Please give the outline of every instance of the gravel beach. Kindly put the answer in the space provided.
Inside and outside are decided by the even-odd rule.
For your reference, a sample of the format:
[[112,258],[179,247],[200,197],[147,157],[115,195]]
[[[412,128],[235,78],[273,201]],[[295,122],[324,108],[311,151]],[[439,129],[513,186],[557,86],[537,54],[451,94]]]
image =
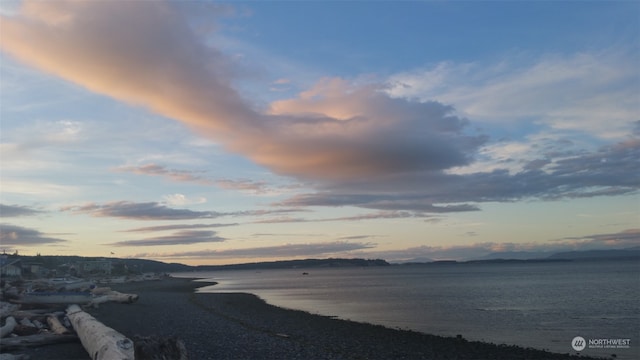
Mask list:
[[[194,289],[207,284],[188,279],[170,278],[164,280],[112,285],[112,289],[123,292],[140,294],[139,302],[131,304],[106,303],[89,312],[102,322],[131,338],[137,335],[177,336],[184,341],[190,360],[223,359],[510,359],[587,359],[575,355],[551,353],[539,350],[469,341],[462,338],[449,338],[326,317],[300,311],[288,310],[269,305],[254,295],[229,293],[222,294],[194,293]],[[90,358],[79,342],[46,346],[21,352],[30,355],[32,359],[70,360]]]

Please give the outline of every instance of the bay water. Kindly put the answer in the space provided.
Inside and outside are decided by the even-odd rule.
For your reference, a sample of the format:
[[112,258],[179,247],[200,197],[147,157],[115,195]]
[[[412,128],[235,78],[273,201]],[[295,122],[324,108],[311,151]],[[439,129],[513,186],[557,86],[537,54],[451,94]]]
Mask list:
[[199,288],[198,292],[239,292],[255,294],[269,303],[281,307],[306,311],[316,314],[445,336],[461,335],[466,339],[536,348],[563,353],[577,353],[571,341],[578,336],[584,338],[586,347],[579,353],[595,356],[609,356],[615,353],[618,359],[640,359],[640,262],[631,260],[620,261],[534,262],[496,263],[491,262],[412,265],[398,265],[381,267],[291,269],[265,270],[226,270],[173,274],[182,277],[194,277],[219,283]]

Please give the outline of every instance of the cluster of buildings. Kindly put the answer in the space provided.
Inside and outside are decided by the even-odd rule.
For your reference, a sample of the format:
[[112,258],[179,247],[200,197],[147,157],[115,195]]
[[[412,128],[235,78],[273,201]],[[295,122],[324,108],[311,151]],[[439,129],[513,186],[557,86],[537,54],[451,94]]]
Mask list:
[[82,261],[61,264],[56,266],[47,266],[42,262],[27,260],[23,257],[13,256],[2,254],[0,257],[0,278],[40,278],[66,276],[88,277],[89,276],[108,276],[112,274],[114,267],[111,260],[104,259],[100,260]]

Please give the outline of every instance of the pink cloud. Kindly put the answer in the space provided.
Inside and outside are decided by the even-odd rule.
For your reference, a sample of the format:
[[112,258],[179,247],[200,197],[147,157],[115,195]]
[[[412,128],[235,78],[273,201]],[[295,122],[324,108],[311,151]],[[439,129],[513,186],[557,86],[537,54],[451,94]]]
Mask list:
[[193,29],[186,12],[176,10],[176,4],[160,1],[147,2],[71,1],[44,2],[26,1],[17,17],[2,17],[2,49],[20,60],[91,90],[178,120],[221,143],[229,150],[239,153],[281,174],[316,180],[340,179],[399,171],[441,170],[453,166],[466,164],[469,160],[465,153],[476,148],[483,140],[459,134],[466,123],[450,114],[451,109],[438,103],[415,103],[400,99],[392,99],[376,86],[354,86],[341,79],[326,79],[297,98],[274,103],[270,113],[258,113],[233,89],[230,60],[214,47],[208,46],[201,34]]

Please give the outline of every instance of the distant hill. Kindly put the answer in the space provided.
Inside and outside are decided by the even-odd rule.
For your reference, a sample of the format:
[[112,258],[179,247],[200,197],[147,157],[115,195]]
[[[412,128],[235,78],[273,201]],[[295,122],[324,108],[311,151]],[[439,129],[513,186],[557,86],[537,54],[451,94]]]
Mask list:
[[71,264],[83,261],[110,260],[115,268],[121,269],[125,268],[134,273],[155,272],[179,272],[204,271],[230,269],[273,269],[296,268],[341,267],[353,267],[386,266],[390,265],[385,260],[377,259],[343,259],[337,258],[319,259],[290,260],[267,262],[262,262],[238,264],[226,265],[209,265],[193,266],[177,263],[168,263],[152,260],[128,258],[100,257],[64,256],[39,255],[31,256],[9,255],[11,258],[20,259],[25,263],[30,263],[39,264],[49,269],[55,269],[66,264]]
[[553,253],[549,252],[532,252],[522,251],[496,252],[471,260],[472,262],[485,261],[508,260],[576,260],[607,259],[640,258],[640,246],[622,249],[605,249],[593,250],[573,251]]
[[582,260],[605,259],[640,259],[640,246],[636,247],[621,249],[594,250],[578,251],[562,252],[554,254],[548,257],[548,259],[559,259]]
[[524,260],[545,258],[549,257],[552,253],[548,252],[539,252],[517,251],[507,251],[505,252],[494,252],[478,258],[473,260],[484,260],[507,259]]

